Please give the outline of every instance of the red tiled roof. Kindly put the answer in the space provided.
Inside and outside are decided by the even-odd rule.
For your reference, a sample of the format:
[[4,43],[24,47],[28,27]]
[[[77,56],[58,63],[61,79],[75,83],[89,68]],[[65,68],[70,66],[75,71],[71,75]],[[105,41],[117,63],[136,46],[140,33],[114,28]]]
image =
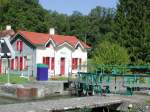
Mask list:
[[89,48],[91,47],[89,46],[83,42],[79,40],[74,36],[70,36],[58,35],[52,35],[41,33],[32,32],[24,31],[19,31],[18,33],[20,34],[32,44],[37,45],[42,45],[47,43],[49,39],[51,39],[57,44],[55,45],[60,45],[64,43],[65,42],[69,43],[71,46],[75,47],[78,42],[79,42],[84,46],[82,47]]
[[51,35],[52,40],[58,45],[62,44],[62,43],[66,42],[73,46],[74,48],[76,44],[77,44],[78,40],[75,36],[71,36],[57,35]]
[[23,31],[19,31],[19,35],[20,34],[32,44],[35,45],[42,45],[46,43],[49,39],[50,38],[48,34],[40,33],[33,32]]

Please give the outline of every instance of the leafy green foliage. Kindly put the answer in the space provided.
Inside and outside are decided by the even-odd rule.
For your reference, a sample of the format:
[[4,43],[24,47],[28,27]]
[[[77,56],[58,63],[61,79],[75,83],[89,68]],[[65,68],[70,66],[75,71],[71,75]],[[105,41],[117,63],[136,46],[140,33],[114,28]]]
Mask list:
[[46,18],[49,13],[45,10],[38,4],[38,0],[8,0],[7,6],[4,11],[3,14],[3,18],[2,18],[0,27],[4,29],[4,28],[7,24],[11,24],[14,29],[17,30],[21,30],[19,29],[34,31],[42,32],[46,32],[47,30],[46,24],[45,21]]
[[123,46],[127,48],[128,48],[129,53],[132,64],[138,64],[142,62],[142,61],[147,63],[148,62],[150,61],[150,53],[149,51],[150,47],[149,40],[150,42],[149,34],[150,34],[148,30],[149,30],[150,26],[150,19],[149,21],[150,10],[149,5],[150,7],[150,1],[148,0],[119,0],[119,3],[117,8],[116,17],[115,15],[114,30],[113,28],[114,33],[113,40],[114,38],[116,42],[117,41]]
[[39,0],[7,0],[7,6],[3,12],[3,15],[1,19],[0,29],[5,29],[5,25],[11,24],[14,29],[17,30],[26,30],[40,32],[48,33],[48,29],[53,26],[56,30],[56,33],[66,35],[74,35],[76,36],[90,45],[95,46],[95,42],[101,38],[101,36],[111,31],[111,23],[113,19],[114,11],[113,9],[108,9],[100,7],[97,7],[90,12],[89,15],[84,15],[79,12],[75,11],[72,15],[69,16],[64,14],[60,14],[56,12],[50,11],[48,11],[42,8],[38,1]]
[[93,59],[93,63],[98,64],[103,64],[110,65],[108,64],[115,65],[121,65],[128,64],[129,62],[129,57],[126,49],[118,45],[119,44],[112,43],[108,41],[103,41],[102,43],[98,44],[95,50],[94,49]]
[[[114,43],[117,43],[123,47],[127,48],[130,58],[130,64],[141,65],[150,63],[150,43],[149,45],[150,37],[150,18],[149,20],[150,14],[150,0],[119,0],[116,10],[109,8],[109,9],[97,6],[96,8],[92,9],[88,15],[84,15],[76,10],[72,15],[60,14],[55,11],[47,11],[39,4],[39,0],[0,0],[0,30],[5,29],[5,26],[9,24],[12,25],[13,29],[18,30],[24,30],[48,33],[48,29],[53,26],[56,30],[56,33],[64,35],[74,35],[88,44],[92,46],[92,49],[89,54],[89,57],[92,58],[97,48],[101,42],[105,39],[109,40]],[[115,62],[110,62],[113,63]]]

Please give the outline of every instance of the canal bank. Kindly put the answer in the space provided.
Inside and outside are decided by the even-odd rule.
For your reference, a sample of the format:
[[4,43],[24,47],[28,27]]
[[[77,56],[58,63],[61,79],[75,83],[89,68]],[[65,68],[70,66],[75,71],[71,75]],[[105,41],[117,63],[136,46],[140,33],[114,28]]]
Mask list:
[[69,91],[68,90],[69,86],[67,81],[34,81],[36,82],[32,82],[24,84],[18,84],[4,85],[0,85],[0,95],[1,97],[5,97],[17,99],[29,100],[36,99],[40,99],[50,96],[57,96],[55,95],[60,96],[69,95]]
[[113,97],[107,97],[97,96],[94,96],[90,97],[84,97],[72,98],[64,99],[50,100],[44,101],[32,102],[20,103],[16,104],[0,105],[0,112],[32,112],[44,112],[63,111],[74,110],[78,109],[91,108],[91,109],[94,108],[103,107],[107,107],[111,108],[111,105],[113,108],[115,104],[116,105],[119,106],[122,102],[123,101],[119,99],[121,98]]
[[[46,97],[45,99],[35,100],[20,100],[8,99],[7,100],[3,97],[3,100],[0,98],[1,105],[0,106],[0,112],[102,112],[100,111],[105,112],[128,112],[129,110],[129,105],[132,106],[131,110],[135,110],[132,112],[149,112],[150,108],[150,102],[149,104],[145,102],[148,99],[150,99],[150,96],[141,95],[127,96],[113,95],[109,95],[111,96],[95,96],[77,97],[74,98],[70,96],[60,96]],[[5,99],[5,102],[1,102],[4,101],[4,100]],[[8,104],[11,103],[13,104]]]

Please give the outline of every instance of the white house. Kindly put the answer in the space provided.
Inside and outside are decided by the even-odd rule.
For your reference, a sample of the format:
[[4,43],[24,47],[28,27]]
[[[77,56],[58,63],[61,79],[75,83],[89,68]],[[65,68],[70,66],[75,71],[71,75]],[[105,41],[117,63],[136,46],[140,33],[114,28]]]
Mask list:
[[[87,62],[87,52],[90,47],[80,40],[73,36],[55,35],[55,33],[54,29],[50,29],[50,33],[48,34],[40,33],[25,31],[20,31],[11,39],[11,43],[15,51],[15,59],[11,59],[11,73],[28,75],[36,76],[37,68],[37,64],[42,63],[47,64],[49,69],[48,72],[49,72],[49,76],[58,75],[63,75],[68,76],[69,73],[76,74],[79,69],[78,65],[81,64],[86,64]],[[85,69],[81,69],[81,71],[86,71],[86,67]]]

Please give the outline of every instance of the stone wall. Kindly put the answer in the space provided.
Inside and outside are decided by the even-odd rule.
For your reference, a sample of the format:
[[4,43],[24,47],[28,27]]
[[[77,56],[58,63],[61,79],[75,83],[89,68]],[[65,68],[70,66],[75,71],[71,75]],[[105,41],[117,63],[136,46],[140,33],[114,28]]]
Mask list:
[[43,98],[47,96],[48,96],[65,95],[69,93],[68,91],[65,91],[64,87],[64,83],[67,83],[63,81],[42,81],[44,82],[40,81],[41,82],[36,81],[38,82],[34,82],[22,85],[15,85],[17,84],[8,86],[6,85],[1,85],[0,88],[0,96],[5,96],[13,98],[22,99],[28,99]]

